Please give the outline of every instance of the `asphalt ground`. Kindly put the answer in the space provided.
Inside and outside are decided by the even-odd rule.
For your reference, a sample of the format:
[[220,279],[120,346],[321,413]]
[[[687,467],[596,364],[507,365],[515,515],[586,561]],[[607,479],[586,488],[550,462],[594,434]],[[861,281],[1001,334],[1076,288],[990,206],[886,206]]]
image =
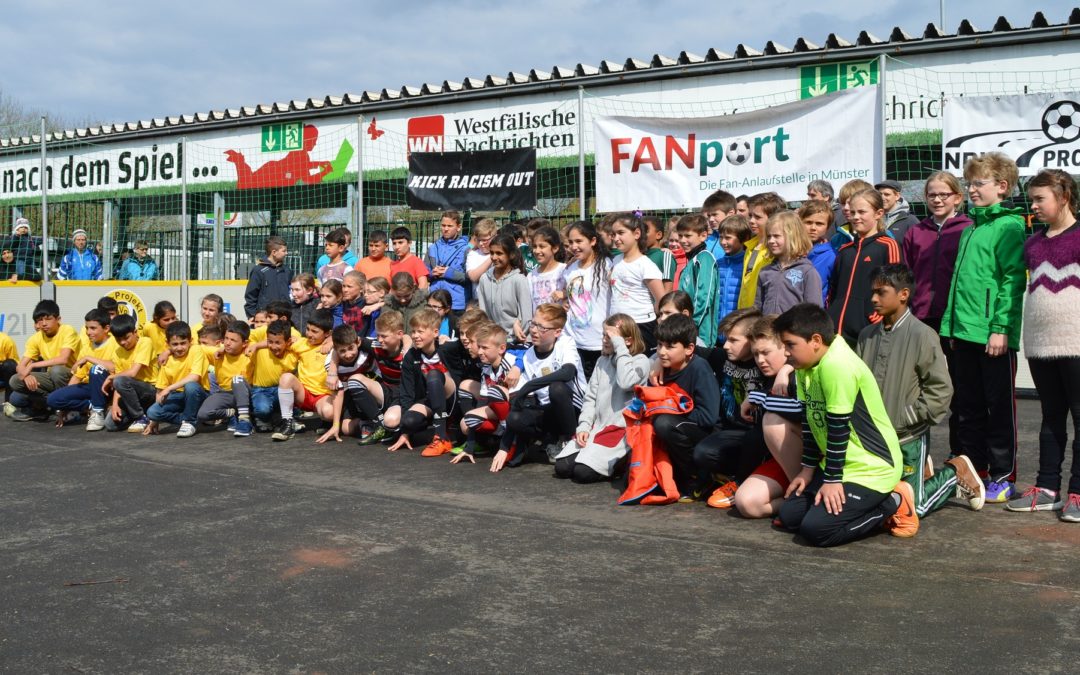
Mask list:
[[[813,549],[762,521],[749,521],[699,504],[618,508],[611,485],[578,486],[552,478],[550,466],[533,464],[492,475],[484,462],[462,466],[350,442],[316,447],[312,433],[274,444],[265,435],[241,440],[213,430],[186,440],[98,432],[0,419],[0,670],[19,673],[208,672],[780,672],[1075,672],[1080,651],[1080,526],[1060,523],[1052,513],[1012,514],[995,505],[975,514],[957,503],[927,517],[916,539],[900,540],[885,534],[832,550]],[[1021,485],[1031,484],[1035,470],[1038,404],[1021,400]],[[944,435],[937,428],[932,449],[940,464]]]

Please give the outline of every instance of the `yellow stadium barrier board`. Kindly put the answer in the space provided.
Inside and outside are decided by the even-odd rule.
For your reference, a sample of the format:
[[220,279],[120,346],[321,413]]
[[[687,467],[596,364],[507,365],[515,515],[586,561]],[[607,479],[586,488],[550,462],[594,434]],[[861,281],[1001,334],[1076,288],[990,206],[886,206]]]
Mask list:
[[182,317],[181,310],[182,283],[169,281],[55,281],[56,299],[66,322],[81,330],[83,316],[91,309],[97,306],[98,300],[104,296],[109,296],[117,300],[119,313],[133,315],[139,327],[152,319],[154,307],[159,301],[169,301],[177,311],[178,316]]

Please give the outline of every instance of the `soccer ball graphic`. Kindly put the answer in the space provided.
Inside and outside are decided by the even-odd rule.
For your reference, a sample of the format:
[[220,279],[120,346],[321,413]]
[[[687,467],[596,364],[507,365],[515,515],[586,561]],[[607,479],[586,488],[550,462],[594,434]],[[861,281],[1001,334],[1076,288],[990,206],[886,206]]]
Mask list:
[[750,159],[751,155],[751,146],[749,142],[743,139],[735,139],[727,145],[725,156],[732,165],[742,165]]
[[1080,104],[1066,100],[1053,103],[1044,111],[1042,119],[1042,130],[1047,137],[1056,143],[1070,143],[1080,138]]

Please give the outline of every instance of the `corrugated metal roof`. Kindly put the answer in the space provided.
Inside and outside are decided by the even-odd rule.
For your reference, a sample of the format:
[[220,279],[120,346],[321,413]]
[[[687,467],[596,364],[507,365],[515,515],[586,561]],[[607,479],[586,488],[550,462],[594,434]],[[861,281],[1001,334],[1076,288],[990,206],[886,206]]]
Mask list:
[[[1015,27],[1002,15],[990,30],[981,31],[966,19],[961,21],[955,34],[946,34],[932,22],[927,25],[921,36],[914,36],[895,26],[886,41],[866,31],[860,32],[854,43],[831,32],[822,47],[800,36],[791,48],[769,40],[761,50],[742,44],[737,45],[733,55],[710,47],[704,57],[683,50],[676,58],[655,53],[650,59],[627,58],[622,62],[604,60],[597,66],[578,63],[575,67],[555,66],[549,70],[531,69],[528,74],[509,72],[506,76],[464,77],[461,83],[449,80],[417,86],[405,85],[396,90],[366,91],[361,93],[247,106],[221,111],[212,111],[56,132],[46,135],[46,142],[73,143],[79,139],[134,136],[161,129],[169,129],[169,133],[180,133],[175,127],[209,127],[248,118],[275,117],[299,113],[338,114],[351,111],[359,113],[371,105],[449,95],[467,97],[476,93],[512,93],[515,87],[542,83],[561,86],[570,81],[583,86],[615,75],[621,77],[631,74],[653,74],[656,78],[697,75],[697,71],[722,62],[737,68],[740,60],[756,67],[768,66],[768,59],[799,57],[815,60],[845,50],[902,52],[918,45],[933,45],[934,41],[949,40],[939,45],[941,50],[987,45],[990,38],[1060,28],[1062,37],[1076,37],[1068,27],[1080,24],[1080,8],[1073,8],[1066,21],[1060,24],[1050,24],[1043,12],[1036,12],[1027,27]],[[40,142],[39,136],[0,139],[0,149],[17,152]]]

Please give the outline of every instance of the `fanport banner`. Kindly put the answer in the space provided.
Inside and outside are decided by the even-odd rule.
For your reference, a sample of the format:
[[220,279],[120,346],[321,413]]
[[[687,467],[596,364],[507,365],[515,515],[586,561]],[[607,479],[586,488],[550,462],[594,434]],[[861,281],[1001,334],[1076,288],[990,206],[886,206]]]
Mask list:
[[1021,177],[1035,175],[1042,169],[1059,169],[1075,174],[1080,166],[1080,91],[1070,93],[967,97],[950,98],[946,103],[943,124],[943,169],[962,177],[965,163],[973,157],[992,151],[1003,152],[1017,163]]
[[536,181],[536,148],[487,151],[431,153],[411,153],[409,157],[409,172],[406,184],[407,202],[410,208],[428,210],[464,209],[483,210],[527,210],[535,208],[537,200]]
[[604,212],[638,209],[699,208],[707,195],[722,189],[737,195],[774,191],[787,201],[804,200],[808,182],[819,178],[838,184],[857,178],[873,183],[881,176],[882,116],[877,87],[862,87],[751,112],[716,117],[680,118],[603,117],[594,120],[597,179],[597,209]]

